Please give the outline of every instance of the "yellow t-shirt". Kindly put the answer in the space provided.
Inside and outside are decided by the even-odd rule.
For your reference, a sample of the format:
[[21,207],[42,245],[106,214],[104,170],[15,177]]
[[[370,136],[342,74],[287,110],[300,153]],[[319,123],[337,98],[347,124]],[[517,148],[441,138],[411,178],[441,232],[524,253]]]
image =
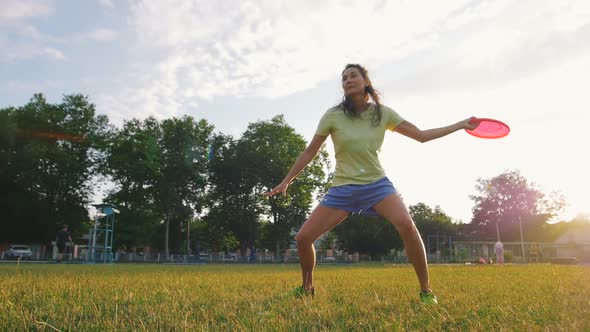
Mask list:
[[404,119],[389,107],[381,105],[382,117],[380,124],[376,127],[372,127],[372,116],[375,111],[375,107],[372,103],[367,110],[361,113],[359,117],[350,119],[344,112],[341,107],[334,107],[325,112],[316,130],[316,135],[325,136],[331,135],[334,146],[336,163],[336,171],[332,187],[350,184],[367,184],[372,183],[384,177],[385,173],[378,158],[386,129],[393,131]]

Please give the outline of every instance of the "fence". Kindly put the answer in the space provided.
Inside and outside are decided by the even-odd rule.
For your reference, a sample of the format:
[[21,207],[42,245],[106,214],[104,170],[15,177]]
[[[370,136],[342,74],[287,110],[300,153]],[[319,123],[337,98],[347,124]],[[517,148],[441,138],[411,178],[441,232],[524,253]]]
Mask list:
[[[118,263],[141,263],[196,264],[202,263],[225,264],[245,263],[272,264],[300,263],[296,251],[291,251],[285,256],[276,256],[266,253],[256,255],[253,261],[249,256],[242,257],[235,253],[226,254],[220,253],[201,253],[198,257],[194,255],[176,254],[167,255],[160,253],[149,254],[117,252],[112,254],[112,261]],[[441,251],[436,254],[427,254],[429,264],[476,264],[493,262],[492,249],[484,250],[492,244],[485,242],[457,242],[453,254],[442,255]],[[558,250],[572,246],[543,245],[542,255],[530,256],[522,256],[522,252],[517,250],[521,246],[515,246],[513,251],[508,245],[505,254],[505,262],[513,264],[559,262],[590,261],[590,247],[584,246],[577,246],[575,252],[584,253],[573,259],[577,255],[560,256]],[[317,252],[317,264],[350,264],[359,263],[408,264],[408,258],[401,254],[376,257],[354,254],[343,254],[328,256],[323,252]],[[64,262],[74,262],[83,263],[88,261],[87,252],[81,245],[80,248],[65,251]],[[56,250],[48,250],[43,253],[38,250],[34,250],[30,261],[50,262],[56,260]],[[0,260],[6,261],[5,253],[0,251]],[[103,260],[97,258],[97,263]]]

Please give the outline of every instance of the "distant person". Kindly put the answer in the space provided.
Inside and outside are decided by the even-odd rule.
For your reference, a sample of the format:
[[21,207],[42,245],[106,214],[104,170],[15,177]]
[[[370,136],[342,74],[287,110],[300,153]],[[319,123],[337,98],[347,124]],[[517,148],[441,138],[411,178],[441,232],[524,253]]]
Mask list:
[[[282,182],[264,195],[286,194],[289,185],[316,155],[329,135],[334,143],[336,163],[336,172],[331,188],[300,229],[296,238],[302,273],[303,283],[293,293],[303,295],[314,295],[313,274],[316,254],[313,242],[341,222],[352,213],[379,214],[393,224],[403,240],[406,252],[419,280],[421,301],[428,303],[437,303],[437,299],[431,290],[425,250],[421,237],[412,219],[392,183],[386,176],[378,156],[386,131],[396,131],[403,135],[420,142],[434,140],[462,129],[474,129],[479,124],[470,122],[475,118],[468,118],[448,126],[434,129],[422,130],[403,118],[391,108],[381,104],[380,98],[370,80],[367,70],[359,64],[348,64],[341,73],[341,83],[344,95],[341,103],[327,110],[322,117],[312,140],[294,164]],[[399,163],[411,163],[411,156],[396,154],[395,148],[391,152]]]
[[58,254],[57,263],[61,263],[68,239],[71,244],[73,242],[70,235],[68,231],[68,225],[64,224],[57,234],[56,243],[58,250]]
[[504,248],[503,243],[498,240],[495,245],[496,262],[499,264],[503,264],[504,262]]

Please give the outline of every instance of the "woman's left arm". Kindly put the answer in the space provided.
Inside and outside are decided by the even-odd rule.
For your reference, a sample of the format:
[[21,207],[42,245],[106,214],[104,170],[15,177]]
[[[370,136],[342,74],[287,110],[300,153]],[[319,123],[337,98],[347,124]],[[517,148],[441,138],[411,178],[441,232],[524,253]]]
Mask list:
[[448,126],[426,130],[422,130],[417,127],[408,121],[405,120],[398,125],[394,130],[398,132],[403,135],[411,138],[422,143],[432,140],[437,139],[462,129],[466,129],[470,130],[476,128],[478,124],[477,122],[471,123],[474,117],[469,118],[464,120]]

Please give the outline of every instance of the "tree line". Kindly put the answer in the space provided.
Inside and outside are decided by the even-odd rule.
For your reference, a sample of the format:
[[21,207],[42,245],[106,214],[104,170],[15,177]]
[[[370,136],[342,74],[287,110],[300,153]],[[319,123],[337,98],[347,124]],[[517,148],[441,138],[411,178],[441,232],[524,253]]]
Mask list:
[[[240,138],[218,132],[207,120],[187,116],[158,120],[152,117],[126,120],[119,129],[111,124],[106,115],[99,115],[87,96],[67,95],[57,104],[48,103],[43,95],[36,93],[25,106],[0,108],[0,173],[2,230],[0,242],[51,243],[59,226],[68,223],[76,238],[87,233],[92,223],[88,208],[96,188],[106,182],[114,184],[103,200],[118,207],[114,245],[118,247],[136,247],[149,246],[165,253],[187,253],[197,247],[216,251],[268,249],[279,255],[292,243],[295,232],[304,221],[318,199],[327,191],[333,175],[329,156],[324,147],[292,184],[286,196],[264,198],[261,194],[281,181],[307,144],[304,138],[288,125],[282,115],[249,124]],[[430,207],[423,203],[409,206],[410,213],[422,235],[442,234],[461,239],[495,239],[499,234],[503,240],[518,240],[522,224],[528,241],[550,240],[568,227],[548,223],[563,207],[566,201],[558,194],[545,195],[517,171],[507,171],[491,179],[478,179],[472,217],[470,224],[457,224],[438,207]],[[351,216],[324,238],[321,246],[376,256],[404,246],[392,226],[382,218]]]

